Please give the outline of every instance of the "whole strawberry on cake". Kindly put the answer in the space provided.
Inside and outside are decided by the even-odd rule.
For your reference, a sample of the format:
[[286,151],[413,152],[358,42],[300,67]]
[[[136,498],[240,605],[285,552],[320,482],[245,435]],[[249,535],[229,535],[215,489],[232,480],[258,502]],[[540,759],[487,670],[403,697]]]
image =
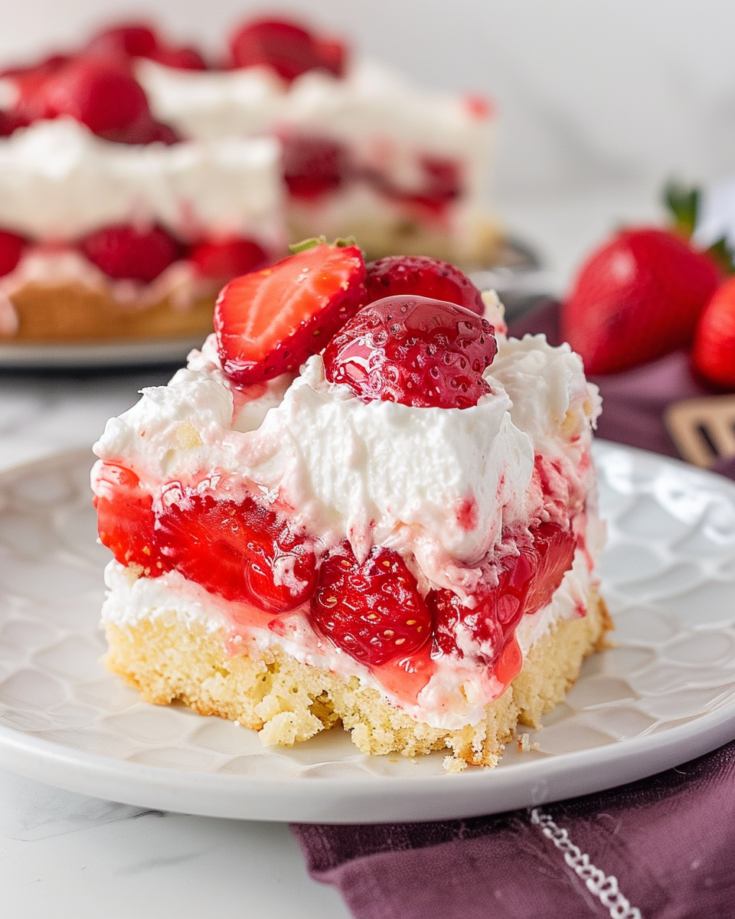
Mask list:
[[586,383],[580,360],[567,345],[550,347],[543,336],[509,339],[496,295],[479,291],[456,267],[429,257],[391,256],[366,265],[359,247],[311,240],[288,259],[235,279],[221,291],[215,311],[215,332],[166,386],[144,390],[139,404],[106,425],[92,478],[101,540],[112,552],[102,619],[109,643],[108,665],[158,705],[180,700],[203,714],[217,714],[257,731],[265,744],[293,744],[341,722],[362,752],[417,754],[448,749],[448,766],[494,765],[518,723],[533,725],[558,703],[610,626],[594,569],[603,541],[590,448],[600,404],[596,389]]

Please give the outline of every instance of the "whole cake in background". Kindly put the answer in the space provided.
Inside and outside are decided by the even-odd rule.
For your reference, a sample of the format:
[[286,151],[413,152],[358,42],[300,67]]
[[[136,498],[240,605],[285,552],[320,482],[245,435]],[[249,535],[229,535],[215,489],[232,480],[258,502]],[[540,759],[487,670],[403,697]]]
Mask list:
[[590,449],[600,401],[570,346],[550,347],[543,336],[507,337],[501,305],[493,292],[481,293],[459,269],[429,257],[391,256],[366,265],[357,246],[313,241],[282,262],[230,281],[216,301],[215,332],[166,386],[146,389],[136,407],[109,421],[96,449],[93,483],[101,541],[115,554],[106,571],[107,594],[102,617],[110,648],[106,663],[157,704],[180,700],[203,714],[218,714],[259,732],[263,743],[293,745],[341,722],[362,752],[413,755],[448,749],[447,769],[494,765],[519,722],[536,726],[577,678],[583,658],[600,646],[610,625],[594,569],[604,541]]
[[132,24],[102,30],[81,49],[4,71],[0,78],[0,342],[112,339],[202,334],[209,330],[214,296],[222,283],[284,254],[288,238],[357,234],[371,257],[393,252],[427,252],[469,265],[490,263],[497,252],[498,230],[486,216],[484,200],[491,152],[493,112],[483,99],[421,92],[387,68],[358,57],[345,43],[282,20],[258,19],[234,29],[224,58],[211,67],[195,49],[169,44],[148,25]]

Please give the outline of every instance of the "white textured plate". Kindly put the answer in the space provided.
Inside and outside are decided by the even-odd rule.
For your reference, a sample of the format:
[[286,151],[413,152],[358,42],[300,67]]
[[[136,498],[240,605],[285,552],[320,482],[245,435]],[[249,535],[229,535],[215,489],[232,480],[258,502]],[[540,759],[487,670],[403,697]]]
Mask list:
[[184,362],[189,352],[201,345],[204,335],[194,337],[167,339],[101,343],[96,342],[73,344],[0,344],[0,369],[45,370],[134,367]]
[[609,524],[609,547],[603,561],[604,592],[617,624],[616,647],[588,660],[578,683],[530,741],[540,747],[524,754],[509,748],[497,770],[469,770],[459,775],[444,775],[439,753],[414,762],[398,757],[362,756],[339,728],[291,749],[262,747],[255,734],[230,722],[198,716],[181,707],[151,707],[98,664],[104,647],[97,625],[107,551],[95,543],[95,523],[88,490],[89,454],[67,454],[0,475],[0,764],[30,777],[75,791],[137,805],[208,815],[271,820],[354,822],[439,819],[496,812],[609,788],[683,762],[735,738],[735,484],[663,458],[606,444],[597,444],[602,507]]

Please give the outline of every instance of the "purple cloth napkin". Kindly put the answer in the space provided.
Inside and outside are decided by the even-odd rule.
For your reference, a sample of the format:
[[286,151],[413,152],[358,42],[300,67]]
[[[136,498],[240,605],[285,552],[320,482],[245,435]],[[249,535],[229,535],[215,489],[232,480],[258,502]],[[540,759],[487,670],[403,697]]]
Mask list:
[[[734,742],[709,755],[659,775],[601,794],[502,815],[436,823],[350,826],[293,825],[313,879],[337,886],[356,919],[579,919],[596,916],[611,919],[732,919],[735,915],[735,746]],[[604,410],[598,430],[600,437],[673,456],[677,455],[660,417],[667,403],[707,393],[690,375],[686,354],[677,353],[624,374],[594,379],[603,394]],[[544,331],[552,343],[558,343],[558,306],[553,303],[512,325],[513,335]],[[718,471],[735,479],[735,460],[720,462]]]

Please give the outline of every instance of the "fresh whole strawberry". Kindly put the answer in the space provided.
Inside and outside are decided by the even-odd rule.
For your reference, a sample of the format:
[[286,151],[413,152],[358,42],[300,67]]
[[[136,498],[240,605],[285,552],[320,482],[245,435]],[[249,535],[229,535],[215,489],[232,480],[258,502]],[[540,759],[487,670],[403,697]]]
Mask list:
[[235,32],[230,41],[231,60],[234,67],[269,66],[289,83],[310,69],[321,69],[340,77],[344,70],[345,49],[341,43],[333,40],[320,40],[296,23],[284,20],[260,19],[245,24]]
[[292,609],[309,600],[315,588],[317,575],[316,558],[311,540],[294,528],[282,514],[249,496],[241,502],[218,500],[211,496],[195,494],[163,509],[157,518],[156,537],[159,550],[169,565],[191,580],[231,601],[246,602],[268,612],[281,613]]
[[332,337],[357,311],[365,300],[364,278],[365,268],[361,251],[354,245],[342,247],[318,243],[271,266],[235,279],[222,290],[215,305],[214,322],[222,366],[228,377],[239,386],[267,380],[288,371],[296,371],[309,355],[320,352]]
[[457,595],[445,588],[430,591],[425,599],[433,617],[435,653],[464,657],[468,646],[467,637],[475,644],[474,656],[482,665],[493,666],[523,615],[530,615],[547,605],[574,560],[575,540],[573,533],[553,523],[539,525],[532,533],[533,539],[529,545],[519,546],[519,555],[506,557],[497,564],[498,583],[488,588],[481,586],[474,606],[464,606]]
[[497,348],[492,326],[476,314],[454,304],[418,296],[398,295],[376,301],[363,308],[330,342],[324,353],[325,374],[329,382],[347,384],[359,399],[365,402],[377,400],[390,401],[416,407],[466,408],[476,405],[480,397],[492,391],[482,375],[494,358]]
[[104,227],[90,234],[80,242],[80,249],[88,259],[110,277],[117,279],[131,279],[149,283],[161,274],[161,272],[180,257],[180,247],[176,240],[161,228],[156,226],[144,230],[125,224]]
[[457,304],[480,315],[485,313],[480,291],[463,272],[447,262],[426,256],[409,256],[395,255],[382,258],[367,265],[366,287],[369,302],[400,294],[414,295]]
[[696,329],[692,357],[694,368],[705,381],[719,389],[735,390],[735,278],[730,278],[716,290],[703,311]]
[[145,56],[165,66],[176,69],[201,71],[207,69],[207,65],[200,53],[196,49],[187,46],[179,47],[160,46]]
[[232,237],[224,239],[207,241],[194,246],[188,256],[196,265],[200,273],[204,277],[223,282],[257,269],[264,265],[268,259],[268,255],[254,240],[241,237]]
[[697,320],[719,281],[718,269],[708,256],[695,250],[677,235],[660,229],[643,228],[622,231],[593,254],[582,267],[573,289],[562,310],[562,335],[583,358],[586,372],[593,375],[616,373],[655,359],[691,343]]
[[107,139],[118,143],[134,145],[157,143],[162,143],[166,145],[170,145],[180,142],[181,138],[169,125],[157,121],[148,113],[136,122],[122,129],[106,134]]
[[5,231],[0,231],[0,276],[4,276],[14,270],[20,260],[24,248],[28,245],[28,241],[24,238],[16,234]]
[[99,536],[101,543],[111,550],[115,558],[121,565],[138,567],[147,577],[158,577],[170,569],[169,563],[158,551],[155,534],[155,518],[151,496],[142,490],[137,475],[125,467],[111,463],[97,465],[94,474],[94,504],[97,511]]
[[198,51],[190,47],[176,47],[165,44],[151,27],[143,22],[132,22],[107,28],[93,36],[85,50],[87,54],[124,56],[129,58],[142,57],[154,60],[166,66],[179,69],[200,70],[206,69],[206,64]]
[[71,59],[69,55],[53,53],[32,66],[11,67],[0,70],[0,79],[11,79],[17,82],[22,82],[26,77],[31,78],[36,78],[41,74],[49,74],[59,69]]
[[311,602],[311,618],[319,632],[331,639],[336,646],[367,666],[381,666],[399,657],[403,658],[414,654],[429,640],[431,633],[431,616],[419,592],[416,580],[399,554],[388,548],[374,547],[364,562],[358,562],[348,542],[344,541],[323,560],[316,589]]
[[132,57],[139,56],[149,56],[159,48],[159,39],[155,32],[150,25],[144,22],[131,22],[108,27],[95,34],[89,42],[85,50],[99,54],[118,54]]
[[107,139],[115,140],[115,134],[131,127],[140,121],[150,117],[146,95],[123,61],[93,56],[72,59],[45,80],[39,90],[39,108],[43,110],[43,117],[53,118],[64,115],[72,117],[86,126],[94,133]]
[[288,133],[282,137],[282,163],[284,180],[291,195],[298,198],[312,199],[341,186],[349,169],[345,148],[331,139],[317,136],[308,136]]
[[47,81],[56,73],[66,66],[71,59],[67,56],[55,54],[50,56],[38,64],[32,67],[11,69],[1,73],[0,77],[12,80],[17,92],[17,97],[11,115],[17,119],[22,124],[27,125],[38,119],[48,117],[42,91]]
[[0,110],[0,137],[7,137],[13,134],[16,129],[26,126],[26,121],[13,112]]

